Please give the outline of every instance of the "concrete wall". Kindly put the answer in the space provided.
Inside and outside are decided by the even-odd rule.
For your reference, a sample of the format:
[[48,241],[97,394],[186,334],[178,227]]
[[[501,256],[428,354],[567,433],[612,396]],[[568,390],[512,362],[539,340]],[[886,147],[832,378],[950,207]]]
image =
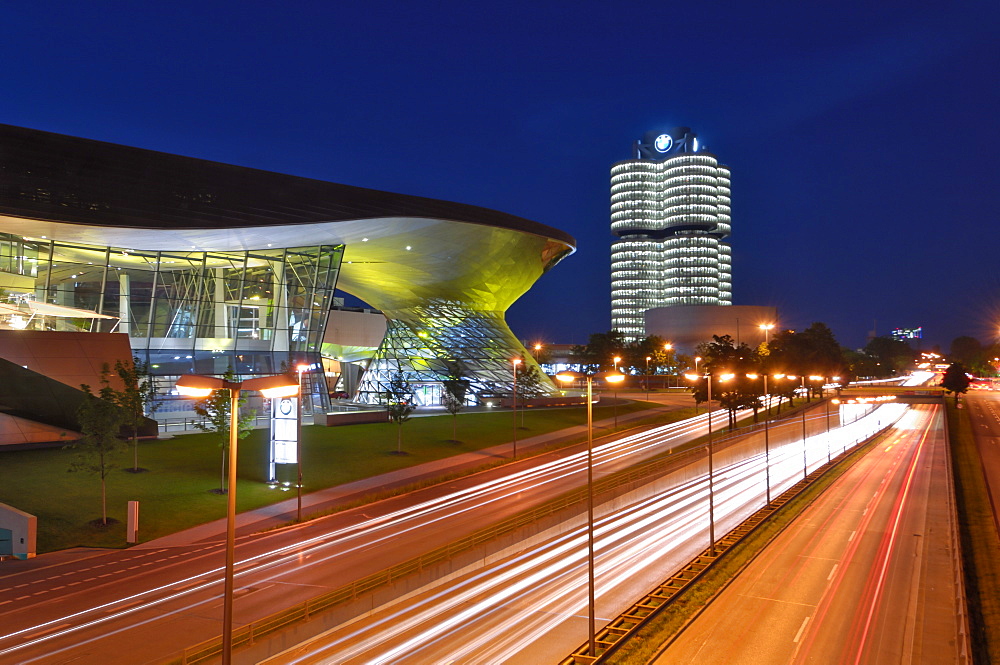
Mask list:
[[6,504],[0,503],[0,529],[6,529],[12,532],[13,555],[21,559],[33,558],[36,554],[37,518]]

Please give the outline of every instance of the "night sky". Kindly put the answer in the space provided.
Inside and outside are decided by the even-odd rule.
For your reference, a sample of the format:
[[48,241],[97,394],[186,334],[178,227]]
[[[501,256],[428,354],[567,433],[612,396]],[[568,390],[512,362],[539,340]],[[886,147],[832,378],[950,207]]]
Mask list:
[[0,45],[0,122],[359,186],[463,202],[516,214],[571,233],[579,247],[507,312],[512,329],[523,339],[577,344],[610,327],[609,244],[609,167],[630,156],[631,143],[647,130],[689,126],[732,172],[734,304],[776,305],[784,328],[826,322],[843,345],[862,346],[869,329],[924,326],[924,349],[966,333],[993,342],[1000,319],[1000,167],[1000,3],[812,2],[673,3],[651,2],[468,3],[210,2],[70,2],[5,3],[0,12],[5,28]]

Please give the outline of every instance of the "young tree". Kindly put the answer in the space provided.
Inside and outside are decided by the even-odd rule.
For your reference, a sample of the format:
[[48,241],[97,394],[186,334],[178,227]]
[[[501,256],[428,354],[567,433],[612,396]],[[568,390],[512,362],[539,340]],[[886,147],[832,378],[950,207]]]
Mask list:
[[460,364],[456,362],[448,363],[447,376],[442,382],[443,387],[442,400],[446,408],[453,416],[453,434],[452,441],[457,442],[457,415],[464,409],[466,397],[471,382],[463,376],[464,372]]
[[402,371],[396,371],[386,388],[385,398],[390,419],[397,424],[397,449],[396,454],[403,454],[401,447],[401,432],[402,424],[407,421],[414,410],[412,388]]
[[102,524],[107,525],[106,479],[110,472],[117,467],[115,460],[123,449],[123,442],[118,437],[124,421],[124,414],[115,402],[115,392],[108,383],[108,370],[106,365],[102,372],[102,386],[95,395],[89,385],[83,384],[80,388],[87,394],[77,412],[82,438],[70,447],[78,450],[78,455],[68,470],[72,472],[78,471],[98,475],[101,482],[101,494]]
[[[195,403],[194,411],[206,421],[194,424],[197,428],[205,432],[218,434],[219,444],[222,450],[222,461],[219,493],[227,493],[226,479],[228,463],[228,451],[230,438],[231,408],[231,391],[227,389],[215,390],[211,395]],[[246,412],[241,411],[247,400],[242,394],[237,401],[237,439],[247,438],[253,428],[256,412],[253,408]],[[230,366],[222,377],[228,381],[236,381],[235,373]]]
[[542,382],[541,373],[537,366],[524,363],[520,363],[517,367],[518,379],[518,397],[521,402],[521,427],[524,428],[524,413],[526,409],[526,403],[529,398],[537,396],[542,393]]
[[123,389],[114,391],[115,402],[123,409],[124,425],[130,433],[131,444],[133,448],[133,474],[145,470],[138,467],[138,431],[146,417],[151,417],[159,405],[156,401],[156,392],[149,371],[149,364],[143,362],[137,357],[133,357],[132,362],[115,361],[114,371],[122,381]]
[[970,381],[965,368],[961,363],[952,363],[946,370],[941,381],[941,385],[948,391],[953,393],[957,406],[959,394],[967,391]]

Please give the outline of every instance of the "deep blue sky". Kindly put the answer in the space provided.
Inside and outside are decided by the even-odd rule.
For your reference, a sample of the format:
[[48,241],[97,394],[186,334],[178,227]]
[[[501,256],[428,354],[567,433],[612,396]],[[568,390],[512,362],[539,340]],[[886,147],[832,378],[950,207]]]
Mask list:
[[548,274],[507,313],[512,329],[522,338],[578,343],[609,326],[609,166],[630,156],[631,143],[646,130],[690,126],[733,172],[734,304],[774,304],[784,326],[798,328],[823,320],[845,345],[860,346],[876,320],[880,335],[897,326],[925,326],[925,348],[967,333],[992,342],[1000,319],[1000,167],[1000,3],[842,2],[643,3],[639,2],[478,3],[200,2],[143,3],[89,1],[4,3],[0,15],[6,28],[0,46],[0,122],[349,184],[471,203],[512,213],[568,231],[578,239],[578,251]]

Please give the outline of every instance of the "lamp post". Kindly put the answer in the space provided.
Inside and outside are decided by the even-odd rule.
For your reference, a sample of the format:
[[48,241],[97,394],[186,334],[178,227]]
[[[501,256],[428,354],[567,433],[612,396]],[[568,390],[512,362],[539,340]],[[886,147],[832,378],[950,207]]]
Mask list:
[[[709,518],[710,554],[714,556],[715,552],[714,511],[714,454],[712,434],[712,375],[710,371],[705,377],[697,374],[686,374],[685,377],[689,380],[694,381],[700,378],[705,378],[707,382],[708,414],[708,442],[707,447],[708,451],[709,481]],[[720,381],[725,381],[733,378],[734,374],[729,373],[718,376]]]
[[[588,496],[588,569],[589,639],[589,656],[596,657],[595,574],[594,555],[593,476],[593,444],[592,385],[593,377],[575,372],[565,372],[556,375],[557,379],[566,383],[574,381],[579,378],[585,378],[587,387],[587,474]],[[617,383],[624,380],[624,375],[617,372],[604,375],[605,380],[612,383]]]
[[767,323],[765,324],[759,324],[759,329],[763,330],[765,335],[765,345],[767,345],[769,340],[769,332],[775,327],[775,323]]
[[[668,356],[667,363],[670,368],[670,360],[669,355],[673,348],[673,344],[668,342],[664,344],[664,349]],[[669,382],[669,374],[668,372],[666,382],[666,387],[668,388],[670,387]]]
[[222,655],[223,665],[231,665],[232,659],[233,596],[235,545],[236,481],[239,397],[241,390],[258,390],[267,398],[289,397],[298,393],[299,387],[285,375],[260,377],[241,381],[229,381],[221,378],[196,375],[183,375],[176,383],[178,394],[203,398],[215,391],[228,389],[230,393],[229,467],[227,491],[227,516],[226,557],[224,581]]
[[517,435],[517,372],[518,366],[521,362],[521,358],[515,358],[511,360],[513,368],[513,452],[512,459],[516,459]]
[[[766,371],[763,375],[764,398],[766,409],[764,423],[765,454],[766,498],[768,506],[771,502],[769,470],[770,469],[769,454],[769,400],[767,384],[767,374]],[[748,379],[755,380],[759,376],[756,374],[747,374]]]
[[298,388],[298,405],[296,417],[296,450],[297,472],[297,522],[302,522],[302,470],[301,449],[302,427],[302,411],[304,403],[302,388],[302,384],[303,372],[309,368],[309,365],[299,363],[296,367]]
[[[613,394],[614,429],[617,430],[618,423],[617,418],[617,387],[616,385]],[[617,374],[619,373],[618,369],[618,365],[621,361],[621,357],[616,356],[613,358],[614,366],[614,373]]]
[[645,378],[646,396],[646,401],[649,402],[649,383],[650,379],[649,370],[649,362],[652,356],[645,356],[646,366]]
[[[698,365],[702,359],[699,355],[694,358],[695,364],[695,374],[698,375]],[[697,415],[698,404],[696,399],[695,406],[695,415]],[[686,377],[689,375],[685,375]]]
[[[803,462],[804,478],[806,478],[808,474],[806,438],[806,410],[805,405],[803,405],[801,415],[802,438],[803,448]],[[801,378],[801,385],[805,388],[805,377],[804,374]],[[793,380],[797,377],[794,375],[787,375],[788,379]]]

